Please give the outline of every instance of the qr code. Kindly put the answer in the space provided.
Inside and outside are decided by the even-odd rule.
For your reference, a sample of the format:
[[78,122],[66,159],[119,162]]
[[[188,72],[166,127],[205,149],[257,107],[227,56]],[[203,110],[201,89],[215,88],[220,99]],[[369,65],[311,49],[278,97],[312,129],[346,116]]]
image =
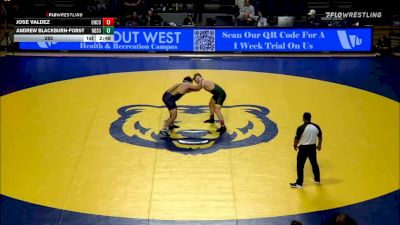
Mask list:
[[215,51],[215,30],[194,30],[194,51]]

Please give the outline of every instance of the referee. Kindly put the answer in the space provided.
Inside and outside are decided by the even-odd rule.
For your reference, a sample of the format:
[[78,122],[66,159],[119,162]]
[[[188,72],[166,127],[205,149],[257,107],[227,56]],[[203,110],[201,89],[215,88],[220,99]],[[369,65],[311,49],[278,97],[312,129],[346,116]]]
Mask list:
[[[322,132],[320,128],[317,124],[311,122],[311,114],[306,111],[303,115],[304,124],[298,127],[294,141],[294,148],[296,152],[298,149],[297,162],[297,181],[294,183],[290,183],[290,187],[295,188],[302,188],[303,180],[303,172],[305,163],[308,157],[309,158],[312,168],[314,176],[314,180],[316,184],[320,184],[320,174],[319,167],[317,161],[317,157],[316,150],[320,151],[322,143]],[[317,143],[317,138],[318,140],[318,146]]]

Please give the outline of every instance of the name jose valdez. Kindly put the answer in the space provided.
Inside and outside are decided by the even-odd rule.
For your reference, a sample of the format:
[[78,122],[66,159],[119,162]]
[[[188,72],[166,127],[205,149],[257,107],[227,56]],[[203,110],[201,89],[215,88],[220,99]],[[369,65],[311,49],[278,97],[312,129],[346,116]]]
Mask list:
[[30,19],[32,20],[24,19],[17,19],[16,21],[16,25],[30,25],[28,24],[37,25],[50,25],[50,20],[46,19]]

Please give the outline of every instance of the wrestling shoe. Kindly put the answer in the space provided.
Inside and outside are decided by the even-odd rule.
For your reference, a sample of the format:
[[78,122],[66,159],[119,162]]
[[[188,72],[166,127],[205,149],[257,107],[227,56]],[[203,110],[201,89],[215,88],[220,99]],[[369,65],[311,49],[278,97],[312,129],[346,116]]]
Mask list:
[[204,121],[204,123],[215,123],[215,122],[214,118],[210,118],[210,119]]
[[162,139],[164,137],[169,137],[170,136],[168,131],[166,129],[162,129],[162,131],[161,129],[159,135]]
[[227,128],[224,126],[222,127],[221,127],[215,131],[222,133],[221,134],[226,132]]
[[172,130],[176,128],[180,128],[180,126],[178,126],[174,124],[169,126],[169,130]]

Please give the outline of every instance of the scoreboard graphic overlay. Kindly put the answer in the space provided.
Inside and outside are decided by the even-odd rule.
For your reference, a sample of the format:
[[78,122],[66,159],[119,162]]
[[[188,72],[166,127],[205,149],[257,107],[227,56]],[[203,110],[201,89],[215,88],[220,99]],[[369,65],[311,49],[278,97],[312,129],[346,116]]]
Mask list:
[[49,17],[39,18],[17,18],[15,23],[16,27],[16,31],[14,37],[15,42],[114,42],[114,18],[109,17],[103,18],[92,18],[76,17],[72,18],[68,17],[50,17],[52,14],[48,14]]

